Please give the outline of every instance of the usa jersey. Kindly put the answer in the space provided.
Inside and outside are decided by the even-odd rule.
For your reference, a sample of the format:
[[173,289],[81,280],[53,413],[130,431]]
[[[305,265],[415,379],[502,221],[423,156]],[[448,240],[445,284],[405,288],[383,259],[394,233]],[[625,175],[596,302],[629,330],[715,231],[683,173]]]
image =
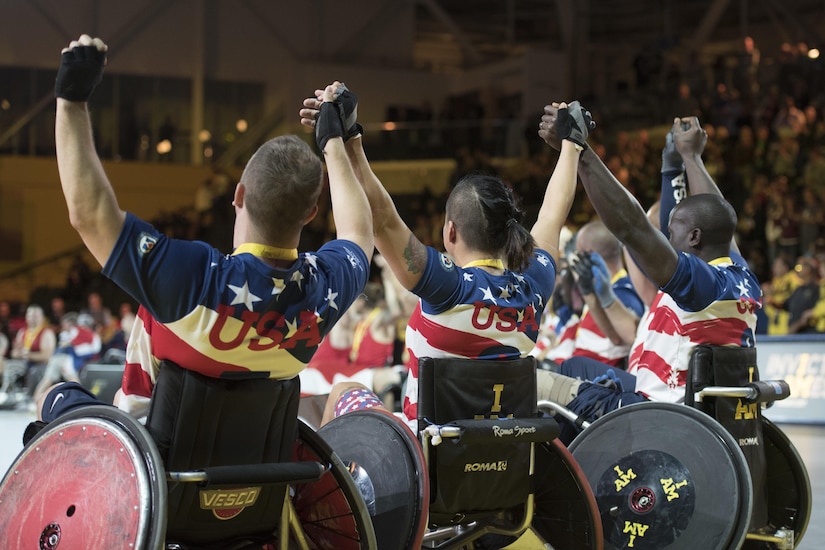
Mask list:
[[756,311],[761,307],[761,291],[758,281],[740,256],[718,258],[708,263],[691,254],[681,253],[676,271],[670,281],[663,286],[651,305],[648,314],[640,325],[629,360],[628,371],[637,376],[636,391],[655,401],[683,402],[689,361],[695,347],[700,344],[748,347],[755,346]]
[[420,357],[451,357],[481,359],[511,359],[525,356],[533,348],[538,337],[541,316],[552,295],[556,273],[556,264],[552,257],[542,250],[536,251],[527,270],[521,273],[507,270],[501,275],[494,275],[477,267],[462,268],[455,265],[448,256],[428,247],[427,263],[421,278],[412,290],[420,299],[408,322],[405,340],[409,355],[407,366],[409,371],[404,402],[404,415],[410,426],[417,426],[418,362]]
[[[631,350],[630,345],[613,343],[601,330],[592,315],[585,312],[577,329],[575,341],[575,348],[572,352],[572,356],[579,356],[588,357],[611,366],[618,366],[623,364]],[[613,276],[611,283],[615,294],[625,307],[640,317],[644,314],[644,305],[623,268]]]
[[296,376],[309,361],[320,342],[364,288],[368,275],[368,263],[364,252],[352,242],[340,240],[329,242],[316,252],[303,253],[289,268],[274,268],[249,252],[226,256],[205,243],[172,239],[132,215],[127,215],[123,229],[103,272],[141,304],[129,341],[122,389],[125,396],[122,407],[139,417],[147,405],[161,361],[166,360],[211,377],[242,376],[249,372],[264,373],[270,378],[287,379]]

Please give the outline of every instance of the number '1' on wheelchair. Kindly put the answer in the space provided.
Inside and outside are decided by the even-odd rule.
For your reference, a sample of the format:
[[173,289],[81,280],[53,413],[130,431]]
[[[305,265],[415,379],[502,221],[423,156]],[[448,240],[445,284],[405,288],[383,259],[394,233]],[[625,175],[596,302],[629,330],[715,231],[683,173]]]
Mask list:
[[569,550],[602,549],[603,539],[595,500],[585,476],[567,449],[557,440],[558,424],[554,418],[541,418],[536,405],[536,359],[531,357],[507,361],[487,361],[451,358],[421,358],[419,362],[418,391],[418,435],[391,413],[375,409],[354,411],[333,419],[317,431],[344,461],[358,464],[374,505],[371,513],[379,548],[394,549],[433,548],[504,548],[529,531],[544,547]]

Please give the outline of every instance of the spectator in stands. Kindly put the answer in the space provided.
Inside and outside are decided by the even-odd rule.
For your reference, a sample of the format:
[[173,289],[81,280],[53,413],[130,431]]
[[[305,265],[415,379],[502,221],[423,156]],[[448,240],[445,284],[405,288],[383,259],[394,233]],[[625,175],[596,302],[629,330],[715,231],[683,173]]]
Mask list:
[[57,348],[47,363],[44,373],[33,394],[33,400],[37,402],[51,385],[61,381],[80,382],[79,374],[81,370],[89,361],[99,358],[102,349],[100,336],[95,332],[93,319],[89,315],[70,312],[61,317]]
[[29,400],[44,372],[46,365],[56,349],[57,340],[54,332],[45,316],[43,308],[35,303],[27,307],[25,316],[26,326],[17,332],[12,345],[11,358],[6,364],[3,376],[3,385],[0,400],[7,405],[11,402],[18,404]]
[[800,257],[795,270],[799,275],[801,282],[782,305],[783,310],[788,311],[788,334],[812,333],[817,331],[817,320],[813,315],[813,311],[820,299],[819,274],[819,268],[818,263],[815,259],[807,257]]

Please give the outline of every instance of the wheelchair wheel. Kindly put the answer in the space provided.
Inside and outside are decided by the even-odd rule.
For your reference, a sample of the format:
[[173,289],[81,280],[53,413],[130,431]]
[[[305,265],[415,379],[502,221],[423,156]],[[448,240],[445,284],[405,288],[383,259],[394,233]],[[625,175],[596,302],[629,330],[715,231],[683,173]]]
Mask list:
[[794,543],[797,547],[806,530],[811,515],[811,486],[807,470],[801,457],[792,443],[780,428],[766,418],[762,416],[766,458],[766,484],[768,496],[768,519],[771,526],[788,528],[794,530]]
[[350,472],[335,452],[310,426],[299,420],[298,424],[299,428],[293,456],[294,461],[315,461],[330,465],[329,470],[316,482],[294,485],[292,502],[305,534],[312,547],[327,550],[373,550],[377,548],[376,539],[369,513]]
[[536,474],[535,512],[532,522],[532,529],[554,548],[562,548],[572,550],[601,550],[604,544],[601,520],[596,501],[585,474],[570,452],[559,440],[555,440],[536,446]]
[[606,548],[632,548],[645,550],[715,548],[720,549],[739,548],[747,535],[752,509],[753,490],[749,470],[743,454],[732,437],[716,420],[697,410],[678,404],[646,402],[623,407],[598,419],[573,440],[570,451],[585,473],[593,490],[601,516]]
[[[549,442],[536,445],[534,477],[535,489],[534,512],[530,528],[544,543],[548,543],[552,548],[570,550],[601,550],[604,546],[601,520],[595,498],[585,475],[567,448],[557,438]],[[517,538],[500,535],[485,535],[480,538],[476,546],[490,549],[501,548],[517,541]],[[523,511],[517,511],[523,518]]]
[[317,432],[351,468],[355,468],[360,474],[361,494],[371,492],[370,512],[379,548],[396,549],[420,549],[426,527],[427,511],[429,503],[429,481],[421,446],[411,431],[396,417],[387,411],[378,409],[366,409],[352,412],[335,418]]
[[133,417],[111,406],[89,406],[72,411],[44,428],[20,453],[0,485],[0,529],[6,546],[10,548],[70,549],[75,548],[133,548],[139,550],[161,548],[165,532],[166,508],[165,476],[158,453],[148,433]]

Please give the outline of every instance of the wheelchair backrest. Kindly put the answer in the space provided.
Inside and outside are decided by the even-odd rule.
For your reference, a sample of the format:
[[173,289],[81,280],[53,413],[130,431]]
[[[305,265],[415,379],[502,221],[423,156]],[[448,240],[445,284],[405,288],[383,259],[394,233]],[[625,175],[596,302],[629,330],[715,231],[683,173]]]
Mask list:
[[[155,386],[146,425],[157,445],[167,471],[187,471],[212,466],[239,465],[282,462],[291,460],[297,428],[297,414],[300,391],[299,379],[279,380],[264,378],[211,378],[164,361]],[[167,540],[181,543],[198,544],[213,543],[259,533],[271,533],[278,525],[283,505],[286,485],[214,486],[201,487],[195,483],[169,483]]]
[[759,380],[756,348],[699,345],[693,352],[689,364],[685,403],[712,416],[734,437],[747,460],[753,482],[754,504],[750,527],[755,528],[766,526],[768,519],[767,510],[765,442],[762,431],[762,412],[760,403],[748,403],[746,399],[727,397],[717,397],[699,402],[695,398],[695,393],[708,386],[741,387]]
[[[502,429],[507,430],[509,418],[537,418],[536,395],[536,362],[532,356],[516,360],[490,361],[450,358],[420,358],[419,365],[418,424],[420,430],[431,424],[444,425],[459,420],[484,419],[502,419]],[[430,518],[433,524],[461,523],[524,503],[530,491],[530,473],[531,447],[529,443],[478,443],[466,444],[445,439],[440,445],[431,448],[428,454],[431,499]]]

